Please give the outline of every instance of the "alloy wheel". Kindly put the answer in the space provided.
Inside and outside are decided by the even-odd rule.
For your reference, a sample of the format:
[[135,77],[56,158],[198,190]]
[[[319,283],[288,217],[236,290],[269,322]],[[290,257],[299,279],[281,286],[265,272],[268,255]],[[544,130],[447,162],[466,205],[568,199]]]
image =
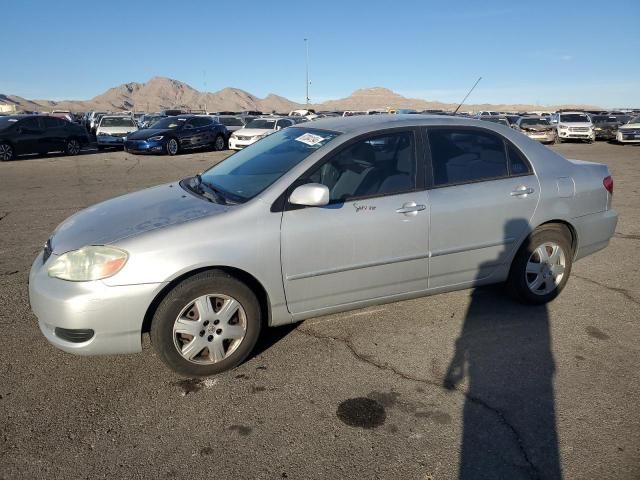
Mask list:
[[561,246],[554,242],[545,242],[536,248],[531,255],[527,263],[525,275],[527,285],[530,291],[537,295],[547,295],[552,291],[561,283],[565,273],[566,267],[566,256],[564,251]]
[[0,160],[5,161],[11,160],[13,156],[13,150],[11,146],[7,144],[0,144]]
[[170,155],[174,155],[177,153],[178,149],[178,144],[176,140],[174,139],[170,139],[167,145],[167,148]]
[[215,149],[216,151],[220,151],[224,149],[225,143],[225,141],[223,137],[222,136],[218,136],[215,141]]
[[79,152],[81,147],[80,146],[79,142],[73,139],[68,141],[67,146],[67,150],[68,154],[73,155],[77,155]]
[[180,313],[174,322],[173,329],[173,335],[174,345],[180,355],[186,360],[193,363],[204,365],[208,365],[220,362],[229,356],[239,347],[246,335],[247,321],[246,313],[240,302],[229,296],[222,294],[209,294],[198,297],[187,305]]

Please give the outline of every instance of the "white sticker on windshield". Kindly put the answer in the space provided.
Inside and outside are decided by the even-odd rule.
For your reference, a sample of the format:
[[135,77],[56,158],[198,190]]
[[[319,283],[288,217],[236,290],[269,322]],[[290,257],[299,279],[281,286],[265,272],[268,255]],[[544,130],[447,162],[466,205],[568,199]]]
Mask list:
[[19,120],[17,119],[8,119],[9,122],[16,122]]
[[310,146],[314,146],[324,141],[324,138],[320,136],[314,134],[308,133],[306,133],[295,139],[295,140],[306,144]]

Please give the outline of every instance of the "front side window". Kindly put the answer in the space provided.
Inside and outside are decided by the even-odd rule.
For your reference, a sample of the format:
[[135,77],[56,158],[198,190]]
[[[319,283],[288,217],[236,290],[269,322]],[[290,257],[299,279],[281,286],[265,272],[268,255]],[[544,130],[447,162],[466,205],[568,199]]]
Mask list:
[[61,123],[58,118],[52,117],[43,117],[42,120],[45,129],[52,129],[57,128],[61,126],[60,123]]
[[253,198],[310,155],[336,137],[338,133],[329,131],[305,128],[287,128],[270,135],[234,154],[202,174],[202,180],[236,200],[242,202]]
[[450,185],[473,182],[504,177],[508,176],[508,164],[503,139],[497,135],[488,132],[470,129],[430,129],[428,135],[431,154],[434,184],[436,186]]
[[326,185],[330,192],[330,203],[338,203],[359,198],[397,194],[414,190],[416,186],[416,161],[413,132],[406,131],[373,137],[360,141],[348,147],[321,165],[309,175],[306,181]]
[[25,130],[28,131],[35,131],[40,130],[40,125],[38,121],[38,118],[34,117],[30,117],[30,118],[23,119],[23,120],[19,122],[19,126]]
[[214,122],[211,118],[207,117],[198,117],[193,120],[194,126],[197,127],[205,127],[210,125]]

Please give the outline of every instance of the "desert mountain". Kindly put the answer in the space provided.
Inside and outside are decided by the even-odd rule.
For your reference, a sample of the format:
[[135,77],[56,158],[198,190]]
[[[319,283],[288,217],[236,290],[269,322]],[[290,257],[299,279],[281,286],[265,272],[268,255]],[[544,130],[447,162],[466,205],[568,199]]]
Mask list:
[[[213,111],[235,111],[250,110],[286,112],[303,106],[278,95],[270,94],[264,98],[257,97],[243,90],[229,87],[216,92],[201,92],[180,81],[163,77],[155,77],[145,83],[130,82],[110,89],[92,99],[83,101],[75,100],[56,101],[46,100],[29,100],[13,95],[0,95],[0,104],[15,105],[16,110],[45,111],[60,109],[75,111],[102,110],[108,111],[131,110],[152,112],[170,108],[180,108]],[[361,110],[381,108],[448,109],[453,109],[458,105],[427,100],[407,98],[385,88],[376,87],[357,90],[348,97],[313,105],[318,110]],[[533,110],[575,107],[587,108],[590,106],[560,105],[546,107],[523,104],[502,104],[498,105],[480,104],[468,104],[462,110],[487,110],[510,111]]]

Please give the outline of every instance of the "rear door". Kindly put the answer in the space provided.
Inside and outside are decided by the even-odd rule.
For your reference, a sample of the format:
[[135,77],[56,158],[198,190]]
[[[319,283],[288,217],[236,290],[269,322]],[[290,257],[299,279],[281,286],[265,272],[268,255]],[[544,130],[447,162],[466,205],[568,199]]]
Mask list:
[[427,170],[432,188],[430,192],[430,255],[429,288],[435,288],[469,284],[486,279],[503,263],[512,251],[530,231],[530,222],[540,198],[539,183],[523,153],[499,134],[482,128],[454,127],[435,127],[428,129],[429,156],[431,168]]
[[17,132],[15,143],[16,151],[17,154],[43,153],[47,151],[47,144],[44,137],[44,133],[41,122],[39,117],[34,116],[20,120],[16,126]]
[[362,138],[323,160],[297,183],[324,183],[330,190],[330,204],[324,207],[286,207],[282,217],[281,246],[283,277],[288,308],[299,319],[310,313],[379,298],[426,290],[428,263],[428,194],[424,187],[423,165],[416,129],[402,129]]
[[64,151],[67,134],[65,121],[59,118],[53,117],[42,117],[41,119],[44,129],[43,136],[43,140],[45,143],[48,151]]

